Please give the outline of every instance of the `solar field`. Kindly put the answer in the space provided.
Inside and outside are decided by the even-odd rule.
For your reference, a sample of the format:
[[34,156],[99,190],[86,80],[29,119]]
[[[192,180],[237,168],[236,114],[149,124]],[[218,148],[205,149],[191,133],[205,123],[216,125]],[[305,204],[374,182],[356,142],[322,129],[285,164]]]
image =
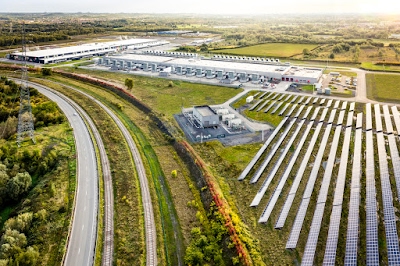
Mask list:
[[[297,252],[301,258],[301,265],[400,265],[400,254],[398,233],[399,229],[400,157],[400,116],[396,106],[357,103],[307,96],[292,96],[273,92],[263,93],[265,104],[259,103],[259,99],[255,99],[258,109],[252,108],[253,112],[266,112],[284,117],[252,160],[238,178],[241,182],[250,182],[254,187],[255,196],[249,206],[259,209],[259,222],[278,230],[287,227],[291,230],[286,242],[286,249]],[[299,239],[306,240],[299,251]],[[316,258],[316,251],[324,257]],[[312,219],[307,224],[304,219]],[[366,250],[360,253],[360,247]],[[323,231],[325,237],[320,237]]]

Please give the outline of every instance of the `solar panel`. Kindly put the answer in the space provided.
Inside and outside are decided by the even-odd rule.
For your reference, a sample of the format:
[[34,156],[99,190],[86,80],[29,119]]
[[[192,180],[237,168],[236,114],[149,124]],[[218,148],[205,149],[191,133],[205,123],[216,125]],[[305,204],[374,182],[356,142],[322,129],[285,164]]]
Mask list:
[[[377,127],[377,135],[376,133],[378,153],[380,174],[381,179],[382,200],[383,204],[384,220],[386,239],[387,253],[389,265],[400,265],[400,252],[399,243],[396,225],[396,221],[395,212],[393,204],[393,199],[390,181],[389,171],[384,137],[382,132],[382,128],[379,132]],[[374,104],[375,112],[375,117],[376,125],[382,127],[380,108],[379,104]]]
[[366,177],[366,241],[367,251],[366,249],[367,257],[367,265],[379,265],[378,233],[377,207],[375,181],[374,159],[373,136],[373,131],[368,129],[372,129],[372,121],[371,104],[367,102],[366,107],[366,128],[368,131],[366,131],[366,169],[365,173]]
[[340,101],[341,100],[337,100],[337,102],[336,100],[333,108],[336,109],[339,107]]
[[[297,120],[293,119],[277,141],[272,149],[268,154],[265,159],[260,166],[256,171],[254,175],[250,181],[250,183],[256,183],[262,174],[269,163],[272,159],[276,152],[280,147],[280,146],[284,140],[294,124],[297,122],[295,121]],[[303,108],[305,107],[303,106],[302,106]]]
[[[379,104],[375,104],[374,106],[375,114],[375,118],[376,132],[382,132],[383,128],[382,129],[382,124],[381,117],[380,108]],[[379,116],[379,120],[378,118]]]
[[273,114],[282,106],[283,102],[279,102],[273,110],[272,110],[271,114]]
[[341,110],[346,110],[347,106],[347,101],[346,101],[342,103],[342,107]]
[[[332,173],[335,163],[338,144],[341,133],[341,126],[336,126],[335,131],[325,169],[317,201],[317,206],[315,210],[312,222],[307,241],[304,253],[302,260],[302,265],[307,265],[312,266],[313,264],[314,257],[317,244],[326,202],[328,194],[329,187],[331,182]],[[342,124],[345,111],[343,109],[340,113],[337,124]],[[313,185],[308,196],[305,192],[303,197],[307,197],[311,198],[312,191],[314,190]],[[312,187],[307,185],[306,191]],[[323,155],[321,153],[321,161]],[[344,175],[346,174],[344,171]],[[347,164],[347,158],[346,161]]]
[[326,99],[324,97],[322,100],[321,98],[320,105],[326,104],[325,103]]
[[308,105],[311,99],[311,97],[307,97],[307,100],[303,103],[306,105]]
[[343,199],[343,194],[345,185],[349,151],[351,136],[352,128],[351,130],[353,112],[349,112],[348,115],[347,124],[350,126],[346,128],[343,144],[339,169],[337,176],[337,180],[333,202],[333,206],[330,218],[330,222],[326,244],[323,265],[335,265],[337,244],[338,238],[342,207]]
[[286,115],[288,118],[290,116],[298,105],[297,104],[293,104],[292,108],[290,110]]
[[263,112],[266,113],[275,105],[277,101],[276,100],[272,102],[271,103]]
[[348,114],[348,116],[346,124],[346,128],[348,127],[352,127],[353,119],[353,111],[350,111]]
[[252,207],[258,206],[260,202],[272,180],[275,176],[278,170],[282,163],[296,138],[302,127],[305,121],[306,120],[301,120],[296,129],[294,133],[293,133],[284,150],[280,156],[278,160],[274,165],[274,167],[269,173],[267,177],[261,186],[251,204],[249,205]]
[[265,92],[259,97],[261,99],[269,92]]
[[[326,127],[325,132],[322,139],[309,177],[298,212],[297,213],[289,238],[285,247],[290,249],[296,247],[305,216],[312,193],[314,189],[315,182],[317,178],[320,167],[331,130],[332,125],[328,124]],[[329,117],[334,117],[336,111],[335,109],[331,111],[331,116]]]
[[[313,121],[316,119],[318,112],[314,112],[314,113],[310,120]],[[318,110],[322,107],[317,107],[316,110]]]
[[305,106],[304,105],[300,105],[300,107],[297,112],[294,116],[294,118],[298,118],[303,110]]
[[281,96],[277,99],[278,101],[282,100],[282,99],[285,95],[286,94],[281,94]]
[[261,92],[256,92],[258,93],[254,94],[254,96],[252,97],[256,98]]
[[[318,138],[320,132],[324,122],[319,122],[315,130],[306,152],[304,156],[300,166],[294,179],[288,196],[282,209],[277,222],[275,228],[279,229],[283,227],[290,209],[301,180],[303,176],[314,146]],[[327,113],[328,109],[324,108],[322,113],[321,118],[324,119]],[[316,116],[315,113],[319,111],[319,108],[316,108],[314,115]],[[312,126],[312,123],[308,124]]]
[[297,104],[301,104],[305,97],[306,96],[302,96],[297,103]]
[[249,164],[246,167],[239,177],[238,180],[242,180],[245,179],[245,178],[267,148],[272,141],[286,122],[288,119],[286,116],[281,122],[275,129],[271,135],[269,137],[264,144],[253,158]]
[[250,108],[249,107],[249,111],[251,111],[255,109],[263,100],[261,100],[263,99],[259,100]]
[[[387,136],[390,150],[390,154],[393,168],[393,171],[396,183],[397,193],[397,197],[400,197],[400,158],[398,148],[397,148],[395,136],[391,134]],[[388,132],[391,131],[393,132],[393,128],[388,107],[386,104],[385,106],[383,106],[385,121],[386,127]]]
[[355,107],[355,102],[351,102],[353,103],[350,103],[349,111],[354,111]]
[[271,93],[265,98],[267,99],[273,97],[271,96],[275,97],[275,93]]
[[283,101],[285,102],[289,100],[292,96],[293,95],[289,94],[287,96]]
[[400,137],[400,118],[399,113],[396,106],[392,106],[391,108],[392,110],[393,116],[395,123],[397,132]]
[[277,93],[272,97],[272,100],[274,100],[281,94]]
[[371,105],[372,104],[368,103],[365,105],[366,111],[366,129],[365,127],[366,131],[373,129],[372,128],[372,118],[371,109]]
[[266,100],[263,102],[264,103],[260,105],[259,108],[258,107],[256,111],[258,112],[264,108],[271,100]]
[[[357,266],[358,237],[359,227],[359,215],[360,193],[361,166],[362,146],[362,128],[357,126],[355,136],[353,156],[352,175],[351,186],[348,221],[347,230],[346,246],[345,259],[345,265]],[[357,125],[362,125],[363,114],[358,112],[357,117]]]
[[314,106],[309,106],[306,111],[305,114],[304,114],[302,119],[306,119],[311,111],[313,107]]
[[300,96],[296,95],[291,101],[290,103],[294,103],[298,98]]
[[331,107],[333,101],[331,98],[328,102],[326,107],[328,108]]
[[280,112],[279,111],[279,116],[282,116],[283,114],[290,105],[290,103],[288,103],[284,106],[283,110],[282,108]]
[[316,97],[315,96],[312,104],[316,104],[318,102],[319,98]]

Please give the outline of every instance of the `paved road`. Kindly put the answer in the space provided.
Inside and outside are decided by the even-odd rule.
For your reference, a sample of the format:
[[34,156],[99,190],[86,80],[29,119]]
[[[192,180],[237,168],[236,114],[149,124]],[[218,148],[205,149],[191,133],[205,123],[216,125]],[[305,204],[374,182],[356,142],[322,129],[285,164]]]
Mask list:
[[64,262],[64,265],[72,266],[81,265],[93,265],[97,228],[98,198],[98,175],[96,158],[94,146],[86,125],[81,117],[77,114],[77,110],[72,107],[67,101],[44,87],[30,83],[30,85],[53,101],[57,103],[66,116],[74,130],[74,134],[77,154],[77,187],[75,199],[74,218],[69,238],[69,242]]
[[144,208],[144,213],[146,248],[146,266],[157,266],[157,239],[153,209],[148,182],[143,162],[141,158],[140,153],[133,139],[128,130],[119,118],[106,106],[101,102],[92,96],[77,89],[76,88],[58,83],[68,88],[80,93],[86,97],[97,103],[114,121],[123,134],[130,149],[135,165],[138,175],[140,184],[143,208]]

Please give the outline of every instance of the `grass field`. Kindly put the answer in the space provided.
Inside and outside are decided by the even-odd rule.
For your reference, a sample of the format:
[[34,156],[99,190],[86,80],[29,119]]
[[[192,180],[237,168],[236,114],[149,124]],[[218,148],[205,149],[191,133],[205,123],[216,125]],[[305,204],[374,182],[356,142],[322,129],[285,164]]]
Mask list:
[[319,46],[315,44],[302,44],[280,43],[267,43],[263,44],[245,47],[239,48],[230,49],[226,49],[211,51],[214,53],[222,54],[241,55],[250,56],[273,57],[290,57],[297,54],[301,54],[305,48],[306,49],[311,50]]
[[134,85],[131,93],[153,108],[153,110],[172,119],[172,115],[181,112],[181,107],[191,107],[194,105],[200,105],[207,104],[211,105],[223,103],[237,94],[243,91],[243,89],[236,89],[225,87],[191,83],[176,80],[172,81],[173,87],[169,86],[170,81],[165,79],[145,77],[121,73],[102,71],[93,71],[81,69],[75,69],[74,72],[93,75],[106,79],[115,81],[117,81],[122,87],[126,78],[132,78]]
[[400,66],[388,65],[377,65],[371,62],[363,62],[361,65],[361,67],[367,70],[384,71],[400,72]]
[[371,74],[366,74],[367,94],[368,98],[375,100],[387,102],[400,103],[400,75],[388,74],[373,74],[369,73]]

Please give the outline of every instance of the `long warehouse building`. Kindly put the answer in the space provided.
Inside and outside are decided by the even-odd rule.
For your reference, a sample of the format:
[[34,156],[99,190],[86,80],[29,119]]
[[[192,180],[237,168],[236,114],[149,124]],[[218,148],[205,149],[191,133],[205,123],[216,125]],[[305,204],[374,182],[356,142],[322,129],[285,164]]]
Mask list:
[[[130,49],[138,49],[162,45],[169,43],[169,42],[152,39],[125,39],[127,40],[122,40],[107,42],[83,44],[83,45],[65,47],[33,51],[26,51],[26,60],[29,62],[44,64],[50,63],[54,63],[96,56],[101,56],[123,50]],[[8,58],[13,60],[24,61],[24,56],[23,52],[14,52],[7,55]]]
[[170,69],[171,73],[179,75],[195,76],[199,77],[236,80],[242,82],[253,81],[251,82],[264,81],[286,81],[307,84],[313,84],[318,82],[323,73],[322,69],[318,68],[291,66],[286,64],[277,64],[242,62],[233,60],[227,61],[211,59],[202,59],[195,54],[176,53],[174,57],[163,55],[135,54],[121,54],[106,56],[102,57],[97,63],[114,69],[127,70],[139,70],[157,72],[166,69]]

